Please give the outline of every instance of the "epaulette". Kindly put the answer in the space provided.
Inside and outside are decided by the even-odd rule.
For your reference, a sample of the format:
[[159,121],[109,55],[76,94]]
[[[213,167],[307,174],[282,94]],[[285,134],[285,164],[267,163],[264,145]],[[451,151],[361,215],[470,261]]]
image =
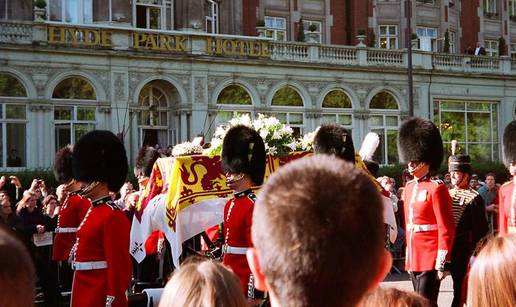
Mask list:
[[256,202],[256,198],[257,198],[255,194],[254,193],[250,193],[249,192],[248,197],[253,203]]
[[442,184],[444,184],[444,181],[440,179],[430,179],[430,181],[435,183],[439,185]]

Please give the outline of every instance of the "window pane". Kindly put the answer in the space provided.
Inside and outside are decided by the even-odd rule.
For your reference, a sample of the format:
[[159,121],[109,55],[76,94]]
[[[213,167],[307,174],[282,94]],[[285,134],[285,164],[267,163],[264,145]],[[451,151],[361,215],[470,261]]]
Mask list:
[[75,124],[74,127],[74,132],[75,142],[76,142],[84,135],[88,132],[94,130],[95,128],[93,124]]
[[157,8],[150,8],[150,28],[153,29],[161,29],[161,9]]
[[57,106],[54,109],[54,120],[72,120],[73,107]]
[[448,141],[455,140],[462,142],[466,140],[465,136],[465,132],[464,113],[454,112],[441,112],[441,134],[444,141]]
[[386,116],[386,125],[388,126],[392,126],[397,127],[398,125],[398,117],[396,116]]
[[217,99],[217,104],[227,104],[248,105],[252,105],[251,97],[248,93],[242,86],[236,85],[230,85],[223,89],[219,95]]
[[25,147],[26,137],[26,133],[25,124],[20,123],[6,123],[6,143],[8,147],[7,167],[21,167],[26,165],[25,157],[26,157]]
[[26,97],[27,95],[25,89],[19,80],[13,76],[12,76],[8,74],[2,74],[4,73],[0,74],[0,96],[11,97]]
[[165,111],[163,112],[159,112],[160,118],[160,123],[158,123],[162,126],[167,126],[168,124],[167,116],[167,112]]
[[339,114],[339,123],[342,125],[351,126],[352,124],[352,115],[347,115]]
[[372,126],[383,126],[383,117],[381,116],[371,116],[369,119],[369,124]]
[[78,107],[77,110],[77,120],[91,121],[95,121],[95,108],[88,108]]
[[23,105],[14,105],[6,104],[6,118],[9,119],[26,119],[26,107]]
[[468,113],[467,116],[468,128],[467,126],[468,134],[468,142],[487,142],[491,141],[491,133],[490,114],[486,113]]
[[289,116],[289,124],[303,124],[303,114],[299,113],[290,113]]
[[336,115],[334,114],[324,114],[322,117],[321,122],[324,124],[331,123],[335,123],[337,122]]
[[389,28],[389,34],[394,35],[396,35],[396,27],[394,26],[390,27]]
[[223,123],[227,123],[233,116],[233,112],[227,111],[219,111],[217,114],[216,119],[219,124]]
[[274,22],[272,18],[268,17],[265,17],[265,26],[268,27],[272,27],[274,26]]
[[491,104],[487,103],[482,103],[468,102],[467,105],[467,109],[470,110],[486,111],[490,111]]
[[444,101],[442,102],[441,103],[441,110],[464,110],[465,108],[465,103],[461,101],[457,102],[458,101]]
[[395,130],[387,130],[387,159],[389,164],[392,164],[398,162],[397,138],[397,131]]
[[3,131],[4,125],[2,124],[0,124],[0,166],[3,167],[4,167],[3,163],[3,144],[4,146],[3,137]]
[[285,86],[277,91],[274,95],[273,99],[272,100],[272,105],[277,106],[303,106],[303,101],[301,97],[296,90],[288,86]]
[[272,116],[276,117],[280,122],[285,123],[286,123],[287,119],[286,113],[274,113]]
[[373,155],[373,160],[377,161],[381,164],[386,164],[385,157],[385,147],[384,149],[385,139],[384,130],[382,129],[374,129],[370,131],[378,134],[380,142],[378,148],[375,152],[374,157]]
[[383,26],[380,26],[380,33],[381,35],[385,35],[387,32],[387,27]]
[[55,124],[55,139],[56,151],[61,148],[67,145],[72,143],[71,138],[71,127],[69,123],[65,123],[67,124]]
[[277,35],[276,39],[280,41],[284,41],[285,39],[285,32],[283,31],[277,31]]
[[491,145],[489,144],[469,144],[468,147],[468,153],[470,156],[472,161],[478,162],[482,162],[491,161]]

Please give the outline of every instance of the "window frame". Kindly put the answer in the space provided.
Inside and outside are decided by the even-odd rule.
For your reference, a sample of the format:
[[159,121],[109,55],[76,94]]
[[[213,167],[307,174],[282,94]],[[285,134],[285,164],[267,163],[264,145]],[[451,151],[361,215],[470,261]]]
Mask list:
[[483,3],[483,10],[485,14],[497,14],[497,0],[484,0]]
[[499,44],[498,40],[492,40],[486,39],[485,42],[485,46],[486,56],[498,57],[499,55]]
[[[442,112],[457,113],[463,113],[464,118],[465,140],[457,140],[460,145],[464,146],[465,153],[469,154],[469,145],[483,145],[487,144],[491,145],[491,157],[490,161],[498,161],[500,157],[500,144],[499,140],[500,136],[500,132],[498,129],[498,124],[500,116],[499,106],[500,102],[494,101],[480,101],[474,100],[452,99],[433,99],[433,121],[439,129],[442,136]],[[490,141],[469,141],[468,122],[468,114],[476,114],[474,113],[483,114],[489,114],[490,132]],[[447,109],[443,110],[440,105],[444,102],[463,103],[465,107],[461,110],[457,109]],[[468,111],[468,103],[487,104],[491,105],[489,111],[484,111],[473,109]],[[443,145],[450,144],[451,140],[445,140],[443,137]],[[493,115],[493,108],[495,108],[496,118]]]
[[[384,49],[399,49],[398,44],[398,38],[399,34],[398,29],[398,25],[389,25],[385,24],[387,25],[379,25],[378,29],[379,33],[378,40],[378,44],[379,48]],[[385,39],[386,44],[386,48],[382,47],[382,39]],[[390,28],[394,28],[395,32],[394,34],[390,34]],[[391,46],[391,42],[390,44],[392,38],[394,38],[394,46]],[[385,28],[385,34],[381,34],[382,32],[382,28]]]
[[[331,121],[331,122],[342,126],[351,131],[353,130],[354,119],[353,112],[353,104],[350,96],[344,89],[338,88],[333,88],[326,92],[321,103],[321,111],[322,109],[320,124],[328,123],[324,119],[324,117],[334,116],[335,120]],[[343,107],[324,107],[324,101],[328,95],[335,91],[340,91],[346,95],[351,105],[349,108]],[[340,118],[344,116],[350,116],[351,119],[350,124],[342,124]]]
[[[205,5],[207,5],[211,6],[210,10],[211,12],[211,16],[205,16],[205,30],[207,33],[218,34],[219,32],[219,7],[218,2],[211,0],[206,0]],[[208,22],[211,22],[211,29],[208,29]]]
[[[78,21],[76,22],[71,20],[67,22],[67,5],[70,0],[47,0],[47,4],[46,8],[47,12],[46,17],[48,21],[58,22],[70,24],[77,24],[81,25],[84,24],[88,25],[93,24],[93,0],[78,0],[79,2],[76,13],[77,13],[77,17]],[[55,2],[59,2],[61,7],[61,20],[50,20],[51,14],[50,10],[51,6],[50,1]],[[85,3],[89,3],[90,14],[91,20],[85,20]],[[110,1],[109,9],[111,13],[111,0]]]
[[[174,21],[175,5],[175,0],[158,0],[162,2],[159,4],[143,3],[138,0],[133,0],[132,3],[133,27],[140,29],[166,30],[174,30],[175,25]],[[150,12],[151,8],[156,8],[160,9],[160,24],[159,28],[155,29],[150,27]],[[137,16],[137,12],[138,6],[147,7],[145,8],[146,16],[146,23],[144,28],[137,27],[138,21]],[[167,9],[170,9],[170,14],[167,14]],[[170,19],[170,29],[168,27]]]
[[[302,20],[303,24],[303,31],[305,36],[305,38],[308,33],[316,34],[318,35],[318,39],[317,41],[318,43],[322,43],[322,32],[323,34],[322,28],[323,30],[322,25],[323,25],[322,21],[312,20],[306,20],[304,19]],[[310,31],[308,30],[311,24],[315,24],[318,27],[319,31]]]
[[[423,51],[434,52],[437,50],[437,38],[439,37],[438,28],[423,26],[417,26],[416,29],[417,38],[418,42],[418,49]],[[430,50],[423,49],[422,46],[422,38],[424,38],[425,45],[429,43],[430,43]],[[429,30],[433,30],[431,31],[435,33],[433,36],[428,35]],[[421,31],[425,31],[425,35],[420,35]]]
[[[53,105],[54,116],[53,114],[54,134],[54,140],[56,151],[58,150],[60,146],[57,141],[57,135],[55,135],[56,131],[57,125],[64,125],[69,124],[70,134],[70,139],[68,144],[74,144],[78,141],[75,137],[75,126],[84,125],[92,125],[92,129],[88,131],[95,130],[97,126],[98,110],[97,106],[94,104],[86,105],[88,104],[82,104],[78,105],[74,103],[75,104],[63,104],[57,103]],[[71,108],[72,112],[72,116],[70,120],[64,119],[56,119],[55,116],[56,107],[58,108],[60,107]],[[83,120],[77,119],[78,115],[78,109],[87,109],[93,109],[95,117],[95,120]]]
[[[1,151],[2,158],[0,162],[1,163],[0,168],[3,169],[14,169],[25,168],[27,167],[28,147],[27,136],[28,128],[27,126],[28,122],[27,117],[29,109],[28,108],[28,104],[21,99],[25,99],[28,97],[13,97],[1,96],[0,99],[1,100],[0,105],[1,113],[0,117],[1,143]],[[23,124],[25,129],[24,156],[23,160],[24,164],[20,166],[7,166],[7,160],[9,152],[7,144],[7,124]],[[13,106],[23,106],[25,110],[25,119],[11,118],[7,118],[7,114],[6,109],[8,105]]]
[[[170,107],[171,101],[171,97],[168,96],[166,91],[160,86],[156,84],[148,83],[142,87],[138,95],[137,105],[134,110],[136,111],[136,121],[138,132],[138,141],[139,146],[142,146],[144,139],[143,130],[149,130],[166,131],[167,135],[166,137],[168,145],[172,144],[172,138],[175,138],[175,131],[170,127],[171,119],[171,111]],[[149,125],[141,123],[142,113],[144,111],[148,111],[150,107],[142,105],[140,98],[142,94],[148,86],[153,94],[155,88],[161,92],[164,97],[166,102],[166,106],[158,106],[156,109],[160,123],[159,125]],[[165,125],[161,121],[161,116],[164,112],[167,121]]]
[[[266,37],[270,37],[266,35],[270,32],[268,31],[272,32],[272,36],[269,38],[271,38],[276,41],[287,41],[287,18],[285,17],[273,16],[266,16],[264,17],[265,27]],[[276,27],[274,26],[278,20],[282,20],[284,25],[284,28]],[[281,33],[282,31],[284,40],[279,40],[278,37],[278,33]],[[267,20],[272,20],[273,22],[273,26],[268,26],[267,24]]]

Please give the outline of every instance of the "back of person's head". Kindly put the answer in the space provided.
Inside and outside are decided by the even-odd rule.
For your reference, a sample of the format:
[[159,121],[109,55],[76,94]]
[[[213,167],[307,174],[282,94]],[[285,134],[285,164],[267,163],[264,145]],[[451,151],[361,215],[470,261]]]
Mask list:
[[353,164],[328,155],[316,155],[291,162],[272,175],[259,193],[253,215],[252,236],[255,247],[248,252],[248,259],[254,273],[257,288],[267,287],[281,306],[355,306],[368,289],[372,289],[382,280],[390,266],[390,255],[383,251],[384,235],[381,200],[378,190],[367,174],[354,168]]
[[23,244],[14,238],[13,234],[0,227],[0,306],[5,307],[30,306],[34,306],[35,284],[35,273],[32,261],[28,252]]
[[500,306],[513,306],[516,301],[516,235],[508,235],[510,236],[494,237],[483,247],[473,265],[470,272],[468,284],[467,307]]
[[318,154],[323,154],[334,155],[346,161],[353,163],[355,162],[355,152],[351,132],[342,126],[334,124],[325,124],[320,127],[314,137],[314,152]]
[[365,297],[363,302],[362,307],[376,307],[380,306],[399,307],[430,307],[432,306],[428,300],[420,295],[414,292],[401,290],[394,288],[378,288],[375,292],[369,294]]
[[203,261],[193,260],[183,265],[174,273],[164,289],[159,306],[162,307],[196,307],[200,306],[207,307],[246,307],[248,306],[239,281],[235,274],[230,271],[221,264],[213,261]]

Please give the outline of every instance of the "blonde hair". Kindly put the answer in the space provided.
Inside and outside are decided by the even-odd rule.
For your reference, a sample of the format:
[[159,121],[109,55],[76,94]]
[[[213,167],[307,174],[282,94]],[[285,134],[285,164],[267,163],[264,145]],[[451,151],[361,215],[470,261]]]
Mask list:
[[365,296],[362,307],[375,307],[379,306],[402,307],[431,307],[430,303],[427,299],[416,293],[402,290],[394,288],[379,288],[374,292]]
[[247,307],[248,305],[245,298],[239,281],[235,274],[225,268],[222,264],[212,261],[205,261],[193,260],[186,264],[183,264],[172,276],[165,288],[160,301],[159,307],[196,307],[200,306],[207,307]]
[[516,301],[516,257],[516,235],[508,235],[510,236],[495,237],[488,242],[480,252],[471,269],[468,282],[467,307],[501,306],[513,306]]

